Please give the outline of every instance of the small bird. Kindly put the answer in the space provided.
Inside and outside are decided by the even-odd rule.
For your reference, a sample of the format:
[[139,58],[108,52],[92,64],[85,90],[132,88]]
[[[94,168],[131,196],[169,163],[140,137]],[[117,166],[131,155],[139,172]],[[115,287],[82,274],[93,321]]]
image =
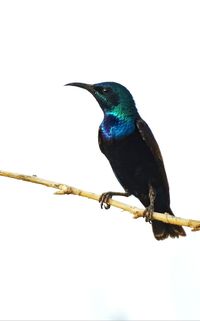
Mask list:
[[169,236],[173,238],[187,235],[181,226],[164,223],[160,221],[152,220],[152,214],[154,211],[174,215],[170,207],[170,202],[169,187],[162,156],[158,145],[151,130],[147,124],[140,116],[137,110],[133,97],[126,87],[116,82],[103,82],[92,85],[83,83],[74,82],[65,85],[75,86],[83,88],[90,92],[96,99],[105,115],[99,129],[99,135],[98,137],[100,150],[107,158],[117,179],[124,189],[126,193],[111,192],[103,193],[100,199],[101,207],[109,208],[108,200],[116,195],[125,196],[135,195],[145,207],[144,215],[147,221],[151,222],[154,235],[157,240],[161,240],[165,239]]

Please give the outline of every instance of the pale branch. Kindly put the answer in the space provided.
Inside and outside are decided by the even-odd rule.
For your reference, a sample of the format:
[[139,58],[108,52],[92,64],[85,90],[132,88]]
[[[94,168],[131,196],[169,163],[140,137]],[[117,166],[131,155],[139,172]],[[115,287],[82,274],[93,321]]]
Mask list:
[[[0,176],[2,176],[29,182],[42,185],[53,188],[58,190],[54,193],[57,195],[71,194],[80,196],[99,201],[100,195],[93,193],[81,190],[71,186],[61,183],[59,183],[40,178],[35,175],[31,176],[15,173],[4,171],[0,171]],[[153,212],[152,219],[160,221],[167,223],[173,224],[190,227],[194,231],[200,230],[200,220],[184,219],[179,217],[175,217],[167,213],[163,213]],[[115,200],[111,199],[107,202],[112,206],[119,208],[132,214],[134,218],[143,217],[144,213],[144,208],[143,210]]]

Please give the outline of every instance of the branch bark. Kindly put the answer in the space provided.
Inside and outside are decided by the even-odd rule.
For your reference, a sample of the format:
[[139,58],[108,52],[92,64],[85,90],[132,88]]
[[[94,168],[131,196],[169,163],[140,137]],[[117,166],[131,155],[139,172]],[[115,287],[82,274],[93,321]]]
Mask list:
[[[57,190],[54,194],[59,195],[71,194],[80,196],[99,201],[100,195],[82,190],[76,188],[62,183],[58,183],[53,181],[46,180],[33,175],[33,176],[26,175],[4,171],[0,171],[0,176],[21,180],[37,184],[43,185],[47,187],[53,188]],[[188,227],[192,228],[192,231],[196,231],[200,230],[200,221],[198,220],[186,219],[178,217],[175,217],[167,213],[162,213],[154,212],[152,218],[155,220],[161,221],[166,223],[179,225]],[[112,206],[119,208],[132,214],[134,219],[135,218],[143,217],[144,209],[143,210],[115,200],[110,199],[108,203]]]

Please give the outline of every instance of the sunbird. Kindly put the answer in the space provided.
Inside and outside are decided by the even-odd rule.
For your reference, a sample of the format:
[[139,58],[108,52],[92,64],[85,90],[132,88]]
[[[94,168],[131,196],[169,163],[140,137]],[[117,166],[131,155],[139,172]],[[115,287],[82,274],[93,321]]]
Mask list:
[[102,194],[100,199],[101,207],[109,208],[108,200],[114,196],[126,196],[135,195],[145,207],[144,215],[148,221],[152,223],[153,234],[157,240],[163,240],[170,236],[173,238],[187,235],[182,226],[174,225],[151,219],[153,211],[174,215],[170,207],[170,199],[169,186],[162,156],[158,145],[151,130],[146,122],[140,117],[134,100],[131,94],[127,88],[120,84],[115,82],[103,82],[92,85],[78,82],[74,82],[66,85],[79,87],[87,90],[95,97],[103,112],[104,116],[99,128],[98,140],[101,151],[107,158],[117,179],[125,191],[124,193],[118,192],[107,192]]

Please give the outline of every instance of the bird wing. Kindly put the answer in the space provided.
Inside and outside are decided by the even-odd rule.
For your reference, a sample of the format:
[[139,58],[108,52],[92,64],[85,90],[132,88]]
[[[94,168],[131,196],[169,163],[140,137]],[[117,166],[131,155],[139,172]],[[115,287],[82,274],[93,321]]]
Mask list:
[[102,136],[100,128],[99,127],[98,136],[98,142],[101,152],[104,153],[102,140]]
[[136,121],[136,125],[141,136],[143,140],[146,144],[147,146],[150,150],[157,164],[164,183],[167,190],[169,188],[168,182],[164,166],[163,159],[161,154],[160,149],[149,126],[147,124],[142,118],[138,118]]

